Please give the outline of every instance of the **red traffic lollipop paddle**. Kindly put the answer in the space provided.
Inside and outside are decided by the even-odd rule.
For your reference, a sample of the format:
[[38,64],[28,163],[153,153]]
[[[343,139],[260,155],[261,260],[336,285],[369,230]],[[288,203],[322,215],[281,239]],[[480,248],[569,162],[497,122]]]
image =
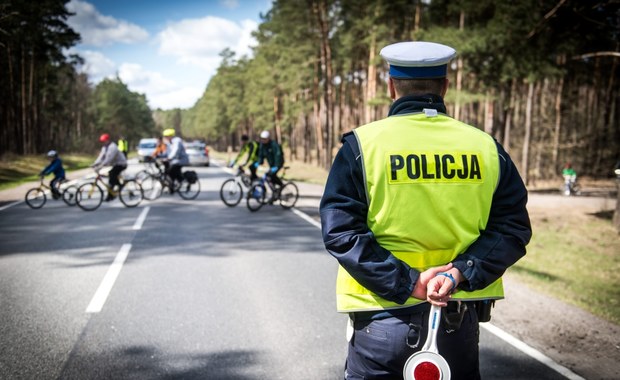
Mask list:
[[450,380],[451,374],[449,366],[447,362],[438,352],[436,341],[437,333],[441,315],[441,307],[432,305],[430,312],[428,326],[428,333],[426,341],[421,350],[409,357],[404,366],[403,374],[405,380]]

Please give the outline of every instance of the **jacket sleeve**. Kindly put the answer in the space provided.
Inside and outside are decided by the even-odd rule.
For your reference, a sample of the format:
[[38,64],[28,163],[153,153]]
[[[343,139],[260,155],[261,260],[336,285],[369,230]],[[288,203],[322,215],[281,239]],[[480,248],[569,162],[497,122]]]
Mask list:
[[101,150],[99,155],[95,161],[93,165],[95,166],[100,165],[105,157],[106,151],[107,150],[105,146],[101,148]]
[[367,289],[387,300],[402,304],[410,297],[420,273],[399,260],[388,251],[379,245],[367,224],[367,214],[368,210],[359,152],[354,134],[345,135],[344,143],[335,159],[330,172],[320,206],[323,239],[327,250],[351,276]]
[[457,257],[453,262],[454,266],[464,275],[466,281],[459,284],[459,288],[466,291],[478,290],[484,288],[503,275],[506,269],[518,261],[526,252],[525,247],[531,238],[532,232],[528,213],[526,208],[527,198],[527,191],[513,162],[500,144],[496,143],[498,148],[500,168],[500,179],[493,197],[489,219],[485,229],[474,243],[469,246],[465,252]]
[[56,160],[54,160],[43,169],[40,173],[40,175],[44,176],[49,174],[53,172],[56,166]]

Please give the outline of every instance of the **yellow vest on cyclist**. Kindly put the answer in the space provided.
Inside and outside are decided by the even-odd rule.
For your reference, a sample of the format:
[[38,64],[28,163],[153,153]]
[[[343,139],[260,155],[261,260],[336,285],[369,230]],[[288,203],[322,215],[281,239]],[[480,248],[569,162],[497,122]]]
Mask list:
[[[366,195],[369,203],[367,223],[379,244],[405,263],[419,271],[451,262],[476,240],[488,222],[493,194],[499,179],[499,159],[495,141],[486,133],[441,114],[431,117],[420,113],[391,117],[354,129],[360,149],[366,185]],[[411,297],[402,305],[383,299],[361,285],[340,266],[337,281],[337,308],[342,312],[398,308],[424,302]],[[453,299],[471,300],[504,298],[501,278],[484,289],[471,292],[459,291],[453,294]]]

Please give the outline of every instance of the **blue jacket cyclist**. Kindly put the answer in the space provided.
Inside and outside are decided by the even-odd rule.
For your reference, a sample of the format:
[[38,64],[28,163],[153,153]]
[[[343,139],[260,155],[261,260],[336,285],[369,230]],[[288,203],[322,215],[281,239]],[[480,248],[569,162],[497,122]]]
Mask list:
[[531,227],[526,207],[527,191],[510,157],[492,137],[480,130],[449,117],[443,99],[448,87],[447,64],[457,53],[448,46],[426,42],[404,42],[385,47],[380,53],[390,66],[388,87],[393,101],[387,118],[357,128],[343,137],[342,146],[333,162],[320,207],[323,237],[326,249],[339,263],[336,291],[338,311],[350,315],[348,355],[345,365],[345,379],[402,379],[404,364],[411,355],[420,350],[425,341],[430,303],[442,307],[442,320],[437,339],[439,352],[448,362],[453,379],[479,379],[478,321],[487,321],[491,303],[503,297],[501,275],[523,256],[531,235]]
[[58,188],[61,182],[65,180],[65,172],[63,166],[62,161],[59,157],[57,151],[51,149],[47,154],[47,156],[50,161],[49,165],[48,165],[41,171],[39,175],[43,177],[52,173],[54,174],[54,178],[50,182],[50,186],[53,198],[58,199],[60,195]]

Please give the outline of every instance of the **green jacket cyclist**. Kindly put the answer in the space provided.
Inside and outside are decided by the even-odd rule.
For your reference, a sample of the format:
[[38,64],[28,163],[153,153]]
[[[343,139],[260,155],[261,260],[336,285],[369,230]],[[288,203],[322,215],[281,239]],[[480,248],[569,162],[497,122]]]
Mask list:
[[270,138],[270,132],[265,130],[260,133],[260,145],[258,153],[258,161],[252,165],[256,168],[266,159],[270,168],[267,174],[273,183],[280,189],[283,185],[281,180],[277,175],[278,171],[284,166],[284,156],[280,144]]
[[235,159],[231,162],[230,167],[233,167],[243,156],[247,154],[246,159],[244,163],[239,165],[241,169],[245,166],[249,164],[249,169],[251,173],[251,180],[253,181],[257,178],[256,171],[258,165],[255,165],[258,159],[259,143],[253,140],[250,140],[248,136],[244,134],[241,138],[242,147],[239,153]]

